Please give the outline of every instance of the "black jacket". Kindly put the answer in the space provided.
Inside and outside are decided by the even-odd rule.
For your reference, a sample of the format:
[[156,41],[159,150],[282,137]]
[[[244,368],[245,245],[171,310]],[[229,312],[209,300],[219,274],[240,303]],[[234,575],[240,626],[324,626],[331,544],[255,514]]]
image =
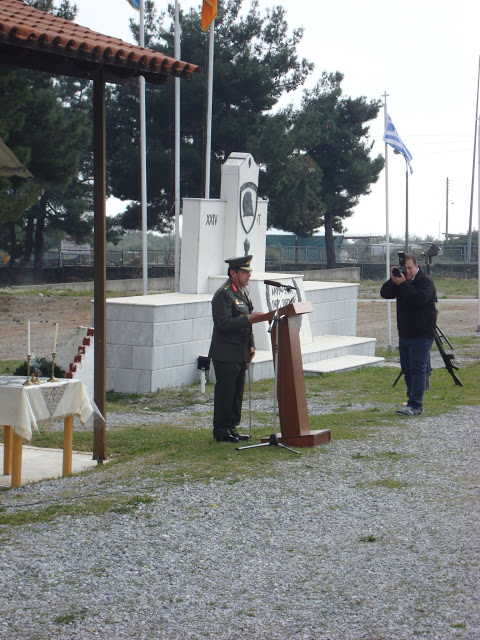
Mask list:
[[406,338],[434,338],[437,319],[437,311],[435,305],[437,299],[435,287],[432,279],[419,268],[417,274],[410,283],[404,282],[398,286],[390,279],[381,286],[380,295],[386,299],[397,299],[397,325],[399,337]]
[[252,326],[247,317],[253,310],[253,305],[248,295],[237,288],[229,278],[216,292],[212,300],[212,312],[214,325],[209,354],[212,359],[227,362],[250,362],[250,348],[254,346]]

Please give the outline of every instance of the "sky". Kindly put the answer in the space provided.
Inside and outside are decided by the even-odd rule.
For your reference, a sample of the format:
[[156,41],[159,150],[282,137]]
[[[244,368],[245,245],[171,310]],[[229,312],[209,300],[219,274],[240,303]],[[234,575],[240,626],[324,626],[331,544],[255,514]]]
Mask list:
[[[411,153],[413,173],[408,177],[408,235],[429,236],[443,241],[447,226],[449,234],[467,233],[469,225],[472,176],[474,171],[473,228],[478,230],[479,208],[477,192],[478,164],[473,165],[477,89],[480,49],[480,4],[464,0],[405,0],[398,2],[383,0],[338,0],[334,1],[259,0],[260,12],[279,4],[284,7],[290,29],[304,26],[304,37],[298,48],[298,56],[314,63],[316,68],[303,87],[312,89],[323,71],[344,73],[342,88],[345,96],[384,100],[387,93],[387,110],[402,140]],[[138,14],[126,0],[74,0],[77,10],[76,22],[97,31],[132,42],[128,19],[138,20]],[[368,196],[362,196],[353,216],[345,221],[347,235],[386,234],[386,187],[384,170]],[[406,167],[404,159],[388,148],[388,215],[390,235],[404,237],[406,228]],[[370,136],[374,143],[372,155],[385,154],[383,107],[376,120],[370,123]],[[300,107],[302,91],[287,95],[281,106],[291,103]],[[200,1],[185,0],[179,4],[183,10],[200,7]],[[166,10],[168,2],[155,0],[158,11]],[[191,60],[198,65],[206,67],[204,60]]]

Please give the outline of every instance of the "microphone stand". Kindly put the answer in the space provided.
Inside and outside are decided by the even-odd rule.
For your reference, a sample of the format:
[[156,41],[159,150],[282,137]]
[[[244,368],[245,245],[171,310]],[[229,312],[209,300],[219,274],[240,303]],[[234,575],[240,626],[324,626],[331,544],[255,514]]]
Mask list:
[[269,441],[263,443],[235,448],[236,451],[267,446],[277,446],[286,449],[295,454],[300,454],[300,452],[278,441],[276,422],[277,414],[278,371],[279,337],[280,321],[279,310],[282,306],[284,296],[287,291],[294,287],[282,287],[281,296],[268,330],[270,334],[275,326],[275,338],[274,359],[275,363],[274,370],[274,400],[273,427],[274,431],[269,437]]

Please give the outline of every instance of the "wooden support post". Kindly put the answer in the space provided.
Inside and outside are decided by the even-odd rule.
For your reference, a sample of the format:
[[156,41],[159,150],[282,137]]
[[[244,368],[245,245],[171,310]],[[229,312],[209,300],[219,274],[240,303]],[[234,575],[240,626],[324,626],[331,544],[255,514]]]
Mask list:
[[16,487],[21,485],[22,454],[22,438],[13,431],[12,444],[12,472],[11,487]]
[[64,428],[63,451],[63,477],[72,473],[72,459],[73,437],[73,416],[68,416],[64,418]]
[[12,471],[12,441],[13,427],[5,424],[4,429],[4,454],[3,471],[3,475],[11,475]]
[[[106,206],[105,143],[105,85],[103,71],[94,78],[93,88],[94,152],[94,332],[94,400],[102,416],[106,418]],[[100,463],[106,459],[105,443],[106,437],[106,426],[105,421],[95,414],[94,419],[93,459]]]

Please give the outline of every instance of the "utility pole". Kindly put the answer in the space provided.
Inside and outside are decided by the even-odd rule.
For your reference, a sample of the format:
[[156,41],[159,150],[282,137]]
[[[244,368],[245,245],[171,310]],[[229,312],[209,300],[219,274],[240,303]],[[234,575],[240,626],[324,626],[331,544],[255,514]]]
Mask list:
[[446,181],[446,225],[445,238],[445,242],[448,242],[448,215],[449,195],[449,179],[447,176]]

